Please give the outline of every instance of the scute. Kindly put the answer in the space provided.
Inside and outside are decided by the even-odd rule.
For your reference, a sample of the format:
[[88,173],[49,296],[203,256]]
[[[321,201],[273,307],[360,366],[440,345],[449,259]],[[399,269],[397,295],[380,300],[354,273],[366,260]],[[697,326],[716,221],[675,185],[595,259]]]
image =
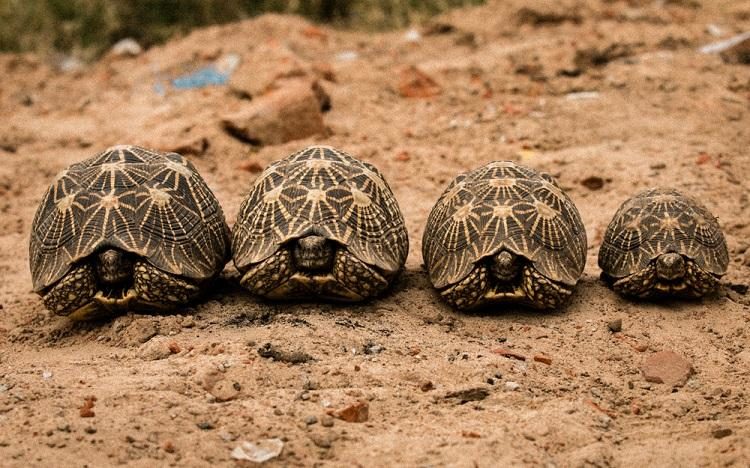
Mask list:
[[[423,238],[423,257],[434,286],[439,289],[462,280],[470,273],[477,261],[505,249],[530,260],[540,272],[552,280],[574,286],[583,271],[586,255],[586,234],[578,211],[568,196],[555,185],[552,178],[510,161],[496,161],[459,176],[446,188],[429,215]],[[470,212],[457,214],[467,203],[472,207]]]
[[58,176],[45,195],[36,213],[32,227],[30,247],[30,260],[34,290],[40,291],[55,283],[69,270],[71,265],[104,247],[114,247],[142,256],[156,267],[170,273],[197,279],[207,278],[223,266],[229,256],[229,230],[217,200],[190,162],[176,153],[163,154],[138,147],[125,145],[110,148],[91,158],[72,165]]
[[642,270],[654,259],[663,253],[676,252],[693,259],[700,268],[717,275],[722,275],[726,273],[729,261],[727,245],[716,218],[700,202],[673,189],[667,188],[651,188],[638,193],[623,203],[614,216],[607,229],[600,249],[598,262],[600,267],[606,274],[614,278],[622,278],[636,273]]
[[256,180],[241,207],[233,233],[232,247],[235,264],[240,269],[265,260],[277,251],[282,244],[310,233],[321,235],[345,245],[359,260],[389,272],[395,272],[401,268],[408,252],[408,241],[404,221],[392,191],[375,167],[334,148],[323,146],[311,146],[270,165]]

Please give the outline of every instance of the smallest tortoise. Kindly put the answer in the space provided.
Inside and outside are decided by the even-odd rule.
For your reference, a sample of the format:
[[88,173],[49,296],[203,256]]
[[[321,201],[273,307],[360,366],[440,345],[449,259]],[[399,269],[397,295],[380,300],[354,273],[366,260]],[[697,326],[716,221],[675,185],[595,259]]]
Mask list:
[[622,204],[608,227],[599,253],[598,262],[603,272],[602,276],[618,293],[644,298],[665,295],[688,297],[699,297],[715,289],[720,278],[726,273],[728,265],[728,252],[726,242],[716,219],[701,203],[673,189],[656,188],[642,191]]

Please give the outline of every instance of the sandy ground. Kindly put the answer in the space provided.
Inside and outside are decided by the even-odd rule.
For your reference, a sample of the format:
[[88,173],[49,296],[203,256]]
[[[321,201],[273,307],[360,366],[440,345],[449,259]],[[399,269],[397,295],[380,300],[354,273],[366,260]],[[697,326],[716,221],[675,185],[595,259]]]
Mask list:
[[[83,69],[62,73],[29,56],[1,56],[0,162],[0,466],[234,466],[231,452],[243,442],[279,437],[284,451],[267,465],[406,466],[747,466],[750,455],[750,341],[749,322],[750,237],[750,67],[696,52],[700,46],[750,29],[750,1],[578,1],[566,16],[540,2],[513,0],[451,13],[422,28],[419,40],[403,31],[373,35],[316,28],[298,18],[275,16],[202,30],[133,58],[108,58]],[[268,303],[251,297],[238,287],[231,263],[205,301],[170,315],[130,314],[93,323],[74,323],[48,313],[31,289],[27,250],[33,212],[54,175],[68,165],[119,142],[186,151],[220,199],[230,225],[259,168],[313,142],[334,145],[377,165],[392,186],[405,216],[412,245],[406,270],[389,295],[362,305]],[[587,229],[589,249],[586,271],[568,307],[547,314],[510,306],[472,314],[455,313],[437,299],[422,268],[420,236],[431,206],[454,175],[496,159],[511,159],[554,174],[578,206]],[[604,230],[618,205],[638,189],[659,185],[674,186],[703,200],[718,217],[729,244],[731,263],[719,293],[699,301],[634,302],[618,297],[600,282],[596,257]],[[299,62],[305,75],[318,76],[333,105],[324,115],[326,134],[276,145],[252,146],[225,133],[221,118],[254,103],[228,86],[155,92],[155,82],[234,52],[244,59],[238,72],[254,77],[253,59],[261,47],[285,57],[270,68]],[[647,382],[641,372],[646,358],[667,349],[687,358],[696,372],[683,387]],[[402,96],[402,70],[413,65],[434,80],[424,99]],[[314,359],[296,364],[261,357],[257,350],[268,342],[283,352],[305,352]],[[369,406],[369,418],[359,424],[325,416],[360,400]],[[496,353],[500,347],[524,356],[525,362]],[[607,323],[622,318],[622,332],[612,334]],[[532,360],[537,354],[552,358],[549,364]]]

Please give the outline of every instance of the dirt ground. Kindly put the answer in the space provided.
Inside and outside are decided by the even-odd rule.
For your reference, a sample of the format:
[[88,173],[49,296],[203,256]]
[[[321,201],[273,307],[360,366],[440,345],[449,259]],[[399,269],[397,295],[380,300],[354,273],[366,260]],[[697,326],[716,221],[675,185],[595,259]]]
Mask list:
[[[750,30],[750,2],[727,0],[611,1],[580,0],[551,8],[553,2],[509,0],[449,13],[413,31],[368,34],[315,27],[297,17],[271,16],[199,31],[133,57],[106,57],[96,64],[63,72],[31,56],[1,56],[0,129],[0,466],[235,466],[232,451],[246,441],[280,438],[285,446],[268,466],[747,466],[750,459],[750,296],[746,295],[750,279],[750,67],[697,51],[699,47]],[[196,164],[221,202],[231,227],[244,195],[261,167],[311,143],[336,146],[375,164],[392,186],[406,219],[411,245],[406,270],[388,295],[365,304],[273,303],[254,299],[240,289],[231,263],[205,301],[172,314],[130,314],[90,323],[75,323],[47,312],[32,289],[27,254],[30,227],[36,206],[56,173],[68,165],[121,142],[183,152]],[[422,268],[421,235],[431,206],[454,175],[495,159],[511,159],[554,174],[579,207],[590,244],[585,273],[568,307],[546,313],[514,307],[498,307],[472,314],[453,312],[433,292]],[[673,185],[702,200],[717,216],[728,240],[731,263],[718,294],[696,301],[635,302],[618,297],[600,281],[596,258],[603,232],[619,204],[640,188]],[[316,79],[331,98],[324,134],[279,144],[259,146],[225,132],[221,119],[250,106],[279,75]],[[164,80],[234,53],[242,59],[229,85],[179,90]],[[647,382],[641,372],[646,358],[667,349],[687,358],[695,371],[683,387]],[[361,401],[370,409],[365,422],[348,422],[326,414]],[[435,82],[404,82],[412,65]],[[275,359],[264,358],[257,351],[268,342],[283,354]],[[623,331],[612,333],[607,323],[621,318]],[[293,352],[304,363],[283,362]],[[525,360],[498,353],[506,348]]]

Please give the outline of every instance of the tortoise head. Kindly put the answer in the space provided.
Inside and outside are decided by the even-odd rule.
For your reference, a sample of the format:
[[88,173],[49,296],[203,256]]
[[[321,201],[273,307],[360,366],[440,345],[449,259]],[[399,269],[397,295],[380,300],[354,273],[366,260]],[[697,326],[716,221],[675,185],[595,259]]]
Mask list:
[[684,277],[686,273],[686,267],[684,259],[680,254],[673,252],[663,254],[659,255],[655,261],[657,275],[660,279],[668,281],[675,281]]
[[325,237],[314,234],[310,234],[296,240],[293,247],[293,256],[296,264],[301,270],[314,271],[318,271],[329,270],[332,266],[336,249],[333,243]]
[[518,256],[506,250],[502,250],[492,257],[490,265],[490,270],[492,273],[499,281],[506,282],[513,280],[518,275],[521,266],[521,262]]

